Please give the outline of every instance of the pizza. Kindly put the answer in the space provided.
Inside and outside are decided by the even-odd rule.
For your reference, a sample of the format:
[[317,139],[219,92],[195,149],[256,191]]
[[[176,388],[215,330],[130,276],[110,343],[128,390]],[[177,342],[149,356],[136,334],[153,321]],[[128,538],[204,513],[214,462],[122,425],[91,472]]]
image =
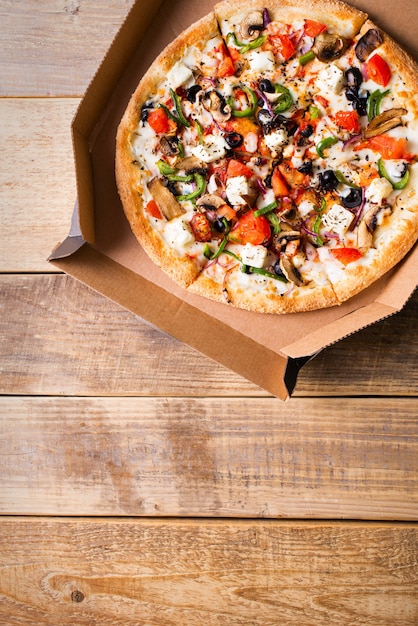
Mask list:
[[149,257],[177,283],[194,294],[255,312],[279,314],[308,311],[339,305],[370,286],[402,260],[418,238],[418,67],[412,58],[361,11],[338,0],[265,0],[237,0],[217,3],[212,12],[181,33],[154,61],[135,89],[118,128],[116,142],[116,180],[122,206],[134,234]]

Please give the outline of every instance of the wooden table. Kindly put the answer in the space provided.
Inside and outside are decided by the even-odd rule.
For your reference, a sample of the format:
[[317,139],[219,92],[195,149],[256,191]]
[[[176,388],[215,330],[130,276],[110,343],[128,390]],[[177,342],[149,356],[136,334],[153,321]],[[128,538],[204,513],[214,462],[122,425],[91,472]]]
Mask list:
[[284,404],[223,367],[143,323],[108,300],[56,270],[45,261],[50,251],[67,234],[76,192],[69,124],[84,90],[131,5],[132,0],[3,0],[0,7],[1,225],[1,330],[0,549],[0,624],[45,625],[286,625],[305,626],[360,625],[415,626],[418,622],[418,402],[418,293],[413,296],[402,312],[328,348],[302,369],[292,400]]

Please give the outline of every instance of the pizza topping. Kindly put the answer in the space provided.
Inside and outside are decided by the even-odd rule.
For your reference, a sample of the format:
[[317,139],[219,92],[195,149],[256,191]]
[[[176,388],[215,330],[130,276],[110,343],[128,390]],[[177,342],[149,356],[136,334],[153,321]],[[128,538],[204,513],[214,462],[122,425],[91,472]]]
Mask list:
[[365,62],[371,53],[378,47],[383,43],[383,38],[381,32],[378,30],[373,28],[368,30],[360,39],[357,43],[355,47],[355,54],[359,61]]
[[243,21],[240,26],[240,34],[244,39],[253,40],[260,36],[260,32],[265,28],[264,21],[264,16],[262,11],[257,10],[253,10],[248,13]]
[[366,191],[366,197],[371,203],[381,204],[382,200],[387,198],[393,190],[391,183],[385,178],[377,178],[372,181],[370,185]]
[[231,106],[226,103],[225,99],[218,91],[212,90],[206,95],[207,107],[211,113],[216,122],[223,123],[230,119],[231,115]]
[[342,88],[344,81],[344,72],[334,64],[330,64],[330,65],[322,69],[318,74],[316,82],[316,85],[319,90],[326,92],[330,92],[336,94],[340,92]]
[[155,177],[148,184],[148,189],[161,212],[169,221],[185,212],[184,211],[172,192],[163,184],[161,180]]
[[[381,177],[383,177],[389,181],[394,189],[401,190],[405,188],[408,182],[409,178],[409,171],[407,163],[403,161],[389,161],[388,164],[385,164],[381,157],[378,161],[378,171]],[[391,171],[391,176],[388,172],[389,166]]]
[[331,252],[334,257],[344,265],[354,262],[362,257],[360,250],[353,248],[344,247],[342,248],[335,248],[331,249]]
[[347,49],[349,42],[341,36],[324,31],[317,35],[312,49],[318,59],[325,63],[335,60],[341,57]]
[[391,78],[391,71],[389,66],[387,62],[377,53],[376,53],[366,61],[365,68],[366,73],[369,79],[384,87],[388,84]]
[[390,93],[390,89],[383,92],[381,90],[377,89],[370,94],[367,101],[367,114],[369,122],[373,119],[380,114],[380,104],[384,97]]
[[398,126],[402,125],[402,121],[401,117],[407,113],[407,110],[403,108],[395,108],[384,112],[374,117],[365,130],[363,134],[366,139],[380,135]]
[[224,157],[228,147],[223,137],[219,135],[207,135],[202,144],[198,144],[191,149],[192,154],[205,163],[208,164]]

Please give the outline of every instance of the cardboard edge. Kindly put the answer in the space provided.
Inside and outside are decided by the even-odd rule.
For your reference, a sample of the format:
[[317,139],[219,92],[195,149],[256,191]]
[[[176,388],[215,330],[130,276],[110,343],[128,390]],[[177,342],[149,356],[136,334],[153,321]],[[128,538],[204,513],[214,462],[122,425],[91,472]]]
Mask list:
[[[76,177],[77,195],[81,209],[79,216],[81,232],[85,240],[93,245],[95,240],[94,215],[94,196],[92,163],[90,156],[90,144],[98,120],[103,116],[109,101],[137,46],[148,25],[154,18],[164,0],[153,0],[153,3],[138,2],[134,3],[114,38],[88,86],[72,120],[71,128]],[[139,25],[134,34],[130,25],[133,20]],[[112,67],[113,80],[110,80],[109,67]],[[105,74],[106,80],[101,80]]]
[[[173,295],[106,256],[86,243],[71,254],[56,256],[50,262],[59,269],[105,296],[151,325],[186,344],[208,357],[237,373],[283,401],[288,400],[296,381],[300,360],[290,365],[286,355],[272,351],[241,333]],[[193,332],[179,332],[179,328],[185,329],[190,328]],[[208,342],[208,327],[213,331]],[[234,343],[234,351],[228,347]]]

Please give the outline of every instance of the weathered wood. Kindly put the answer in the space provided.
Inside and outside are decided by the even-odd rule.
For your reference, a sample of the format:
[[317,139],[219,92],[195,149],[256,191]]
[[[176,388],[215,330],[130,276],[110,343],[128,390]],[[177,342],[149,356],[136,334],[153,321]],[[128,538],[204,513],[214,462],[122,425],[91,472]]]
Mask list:
[[197,520],[123,520],[35,520],[3,519],[0,526],[0,621],[6,624],[69,625],[88,626],[95,624],[114,626],[195,626],[199,624],[240,626],[340,626],[346,624],[357,626],[415,626],[418,619],[418,569],[416,556],[418,548],[418,525],[349,523],[303,523]]
[[417,403],[416,399],[351,399],[349,403],[338,399],[294,399],[285,404],[273,398],[232,399],[222,398],[22,398],[5,397],[0,399],[1,415],[0,472],[2,479],[0,510],[11,514],[248,517],[336,518],[417,520],[418,516],[418,437],[416,427]]
[[69,230],[76,193],[74,166],[71,138],[71,120],[79,101],[75,99],[0,99],[0,133],[2,149],[0,153],[0,194],[2,242],[0,249],[0,271],[52,271],[46,260],[53,247],[66,236]]
[[23,3],[12,0],[2,0],[0,11],[2,42],[2,53],[0,57],[0,74],[2,78],[0,85],[0,96],[43,96],[82,95],[98,67],[112,40],[133,4],[133,0],[68,0],[64,2],[57,0],[27,0]]
[[[2,358],[1,392],[12,394],[41,394],[171,396],[266,396],[265,392],[229,370],[144,323],[109,300],[67,276],[59,275],[0,276]],[[353,395],[416,396],[418,388],[418,342],[413,340],[418,330],[418,293],[411,300],[401,312],[331,346],[302,368],[294,395],[346,396]]]

